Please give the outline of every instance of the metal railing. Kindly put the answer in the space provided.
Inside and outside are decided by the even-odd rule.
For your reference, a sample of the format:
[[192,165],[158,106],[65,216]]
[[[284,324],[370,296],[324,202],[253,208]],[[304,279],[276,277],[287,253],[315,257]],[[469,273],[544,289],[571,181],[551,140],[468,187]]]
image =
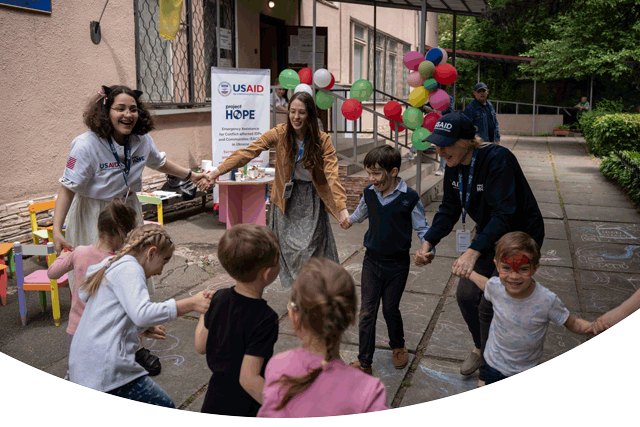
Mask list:
[[[512,114],[514,113],[504,111],[504,107],[505,105],[510,106],[515,105],[515,114],[532,114],[534,105],[533,103],[516,102],[512,101],[494,100],[490,100],[492,104],[493,104],[497,114]],[[555,114],[560,115],[560,109],[564,110],[567,114],[571,114],[565,109],[570,108],[568,107],[547,105],[541,104],[535,104],[535,113],[536,115],[540,114],[540,108],[546,109],[547,111],[552,110],[556,110]],[[464,97],[462,99],[462,111],[464,111],[468,99],[471,103],[474,99],[472,96],[468,98]],[[520,111],[520,106],[532,107],[531,108],[530,112],[522,113]],[[502,110],[500,109],[501,105],[503,108]]]

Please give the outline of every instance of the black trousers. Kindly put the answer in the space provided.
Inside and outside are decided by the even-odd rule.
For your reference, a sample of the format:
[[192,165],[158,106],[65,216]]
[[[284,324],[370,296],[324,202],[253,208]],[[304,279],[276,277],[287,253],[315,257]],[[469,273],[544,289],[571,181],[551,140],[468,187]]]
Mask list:
[[[493,309],[492,304],[485,299],[483,293],[474,282],[468,279],[461,279],[459,281],[456,294],[457,302],[463,317],[472,335],[475,347],[481,349],[482,355],[488,338],[490,325],[493,315]],[[474,268],[475,272],[486,277],[498,276],[494,261],[495,252],[490,253],[482,256],[477,261]],[[480,366],[480,380],[485,380],[484,366]]]

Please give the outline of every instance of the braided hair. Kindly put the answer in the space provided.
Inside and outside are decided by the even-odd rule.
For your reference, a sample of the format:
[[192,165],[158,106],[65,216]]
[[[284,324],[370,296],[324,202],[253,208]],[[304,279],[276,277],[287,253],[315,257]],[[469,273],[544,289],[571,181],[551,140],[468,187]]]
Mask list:
[[105,274],[110,265],[124,256],[128,254],[135,256],[154,246],[157,248],[159,253],[163,253],[168,250],[173,246],[173,242],[168,234],[162,226],[155,224],[148,224],[136,228],[128,233],[124,246],[118,254],[114,256],[101,268],[86,278],[85,282],[82,286],[83,291],[92,296],[96,294],[101,284]]
[[356,310],[356,297],[355,284],[351,275],[337,263],[325,258],[312,258],[302,269],[292,285],[291,303],[300,316],[299,324],[294,327],[301,327],[312,334],[323,343],[326,349],[325,358],[320,366],[299,377],[292,377],[285,374],[275,381],[287,389],[280,403],[275,409],[282,410],[290,400],[310,387],[323,370],[323,365],[334,359],[339,357],[339,348],[342,335],[347,328],[354,323]]

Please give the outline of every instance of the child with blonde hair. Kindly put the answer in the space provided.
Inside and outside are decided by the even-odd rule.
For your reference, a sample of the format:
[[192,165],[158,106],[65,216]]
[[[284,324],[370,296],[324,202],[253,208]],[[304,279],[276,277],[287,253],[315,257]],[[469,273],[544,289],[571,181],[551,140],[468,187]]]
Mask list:
[[380,380],[344,363],[339,354],[341,338],[345,330],[355,322],[356,304],[355,284],[351,275],[338,264],[325,258],[312,258],[302,269],[293,284],[291,298],[288,306],[290,319],[297,335],[303,340],[302,347],[278,354],[266,366],[262,408],[258,413],[258,417],[284,417],[288,418],[342,415],[377,411],[387,409],[385,388]]
[[[99,212],[97,228],[99,236],[98,243],[86,246],[78,246],[72,251],[66,251],[61,254],[48,269],[48,279],[58,279],[66,273],[74,271],[76,283],[80,286],[84,281],[86,273],[89,266],[99,263],[106,258],[115,254],[124,244],[127,234],[137,226],[137,212],[132,208],[124,204],[119,198],[115,199]],[[79,286],[74,286],[67,330],[68,337],[67,348],[68,354],[76,330],[86,304],[79,296]],[[144,331],[147,335],[153,331]],[[67,370],[67,380],[69,374]]]
[[264,289],[276,279],[280,270],[280,252],[276,233],[264,226],[255,224],[238,224],[226,231],[218,243],[218,257],[222,266],[236,282],[235,286],[215,291],[207,313],[201,316],[195,332],[196,352],[206,355],[207,363],[212,372],[201,412],[237,416],[255,416],[261,406],[265,366],[273,354],[273,348],[278,336],[278,316],[262,297]]
[[148,377],[148,372],[134,360],[139,343],[137,332],[174,319],[192,311],[204,313],[210,304],[210,290],[179,301],[172,299],[159,303],[150,302],[146,279],[161,274],[164,266],[172,257],[175,247],[168,233],[160,225],[148,224],[135,229],[128,234],[124,247],[118,254],[90,267],[85,282],[80,289],[79,296],[86,304],[71,345],[69,359],[70,381],[94,389],[129,399],[161,406],[175,407],[174,403],[164,390]]
[[544,342],[550,322],[560,325],[577,334],[587,334],[592,324],[585,320],[577,318],[568,311],[558,296],[537,282],[533,277],[539,267],[540,251],[537,243],[527,233],[516,231],[506,234],[497,241],[494,260],[500,277],[487,278],[475,272],[471,273],[470,279],[484,292],[484,297],[493,304],[494,315],[491,323],[487,342],[484,352],[486,385],[493,383],[536,366],[541,360]]

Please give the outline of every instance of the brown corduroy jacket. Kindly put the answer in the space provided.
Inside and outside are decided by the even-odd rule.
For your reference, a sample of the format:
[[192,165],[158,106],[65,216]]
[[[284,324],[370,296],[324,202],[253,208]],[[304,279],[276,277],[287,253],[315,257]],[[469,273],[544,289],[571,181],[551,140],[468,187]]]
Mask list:
[[[232,170],[243,166],[256,157],[264,150],[268,150],[275,147],[276,153],[275,179],[271,194],[270,200],[285,213],[286,201],[282,197],[285,184],[290,180],[293,170],[293,164],[286,150],[287,143],[286,138],[287,123],[278,125],[265,133],[248,147],[237,150],[226,159],[218,168],[220,174],[224,174]],[[337,219],[340,211],[346,208],[346,193],[339,181],[338,174],[338,162],[335,149],[328,134],[320,131],[320,142],[322,149],[323,167],[316,166],[311,172],[312,181],[316,190],[325,205],[325,209]]]

